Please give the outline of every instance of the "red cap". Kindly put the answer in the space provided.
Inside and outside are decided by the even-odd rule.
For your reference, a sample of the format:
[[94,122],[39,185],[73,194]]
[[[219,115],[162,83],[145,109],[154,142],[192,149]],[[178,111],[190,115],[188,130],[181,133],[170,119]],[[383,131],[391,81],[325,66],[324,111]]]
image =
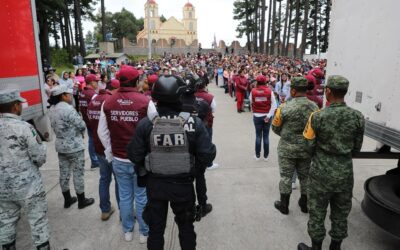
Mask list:
[[120,81],[116,79],[112,79],[109,84],[110,84],[111,87],[115,89],[119,88],[120,86]]
[[94,74],[88,74],[85,78],[85,82],[88,83],[95,81],[99,81],[100,79]]
[[266,83],[267,82],[267,78],[263,75],[261,74],[257,76],[256,81],[262,83]]
[[307,79],[309,85],[310,84],[316,85],[316,80],[314,76],[313,75],[309,75],[309,74],[304,77]]
[[125,66],[119,71],[119,75],[118,73],[120,83],[126,83],[132,80],[134,80],[138,78],[139,77],[139,73],[138,70],[131,66]]
[[149,84],[153,84],[158,80],[158,76],[154,74],[153,74],[149,76],[148,77],[147,79]]
[[319,68],[315,68],[315,69],[311,71],[311,73],[314,77],[319,78],[319,79],[324,77],[324,72]]

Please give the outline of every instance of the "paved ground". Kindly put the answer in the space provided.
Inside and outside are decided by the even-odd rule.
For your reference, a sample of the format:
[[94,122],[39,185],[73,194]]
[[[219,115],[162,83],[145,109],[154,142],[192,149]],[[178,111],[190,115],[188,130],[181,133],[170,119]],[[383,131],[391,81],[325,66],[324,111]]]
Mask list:
[[[269,250],[282,249],[296,249],[297,243],[301,241],[309,242],[306,225],[308,216],[301,213],[297,204],[299,190],[294,191],[291,200],[289,216],[282,216],[272,205],[279,195],[278,186],[279,176],[276,149],[278,137],[271,133],[270,140],[271,150],[269,162],[254,162],[254,134],[251,113],[237,114],[234,101],[213,85],[209,89],[216,97],[218,106],[215,120],[214,139],[218,149],[217,163],[222,166],[218,169],[206,172],[209,200],[214,206],[213,212],[196,225],[198,249],[265,249]],[[101,222],[98,195],[98,171],[87,171],[85,175],[87,196],[96,198],[95,205],[79,211],[76,205],[68,209],[63,209],[63,200],[58,183],[58,162],[53,143],[49,143],[48,160],[42,171],[46,187],[49,210],[49,217],[52,234],[51,243],[54,249],[85,250],[94,249],[99,250],[122,249],[147,249],[138,243],[138,233],[136,224],[134,242],[124,243],[117,212],[106,222]],[[343,243],[343,249],[382,250],[400,249],[400,241],[391,237],[374,225],[362,212],[360,206],[364,194],[363,183],[368,177],[381,174],[395,166],[398,162],[391,160],[354,160],[355,178],[353,205],[349,220],[349,238]],[[24,217],[19,224],[17,244],[18,249],[32,249],[29,226]],[[165,249],[179,249],[178,231],[170,215],[165,235]],[[375,144],[372,140],[365,138],[364,149],[373,149]],[[323,244],[326,250],[330,241],[329,236]],[[87,160],[86,169],[90,168]],[[330,226],[328,219],[325,225]],[[112,202],[116,204],[113,196]]]

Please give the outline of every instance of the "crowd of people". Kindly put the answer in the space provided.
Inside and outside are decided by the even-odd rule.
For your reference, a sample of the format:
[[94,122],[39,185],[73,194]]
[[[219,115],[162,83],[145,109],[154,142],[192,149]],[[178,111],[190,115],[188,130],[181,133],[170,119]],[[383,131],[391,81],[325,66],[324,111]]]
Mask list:
[[[48,98],[49,118],[56,137],[55,145],[59,160],[61,192],[64,198],[64,208],[68,210],[75,202],[82,209],[95,203],[94,198],[86,198],[84,180],[84,134],[88,134],[88,149],[92,169],[100,168],[99,189],[101,220],[108,220],[118,207],[124,239],[132,242],[135,220],[139,225],[139,242],[147,245],[148,249],[163,249],[168,206],[169,202],[179,229],[181,249],[196,249],[196,238],[193,223],[212,211],[212,205],[208,203],[205,170],[219,167],[213,161],[216,155],[216,148],[212,141],[214,115],[217,101],[206,89],[211,79],[236,101],[235,109],[240,114],[247,109],[252,112],[256,135],[254,160],[269,159],[269,127],[281,137],[278,147],[278,156],[281,179],[279,185],[280,200],[275,202],[275,208],[287,216],[293,179],[297,173],[300,180],[301,196],[299,203],[302,212],[310,214],[308,227],[313,247],[300,243],[298,249],[320,249],[325,235],[324,221],[328,204],[331,204],[332,236],[331,250],[340,249],[341,242],[347,235],[347,217],[351,207],[352,177],[351,152],[360,151],[364,126],[362,114],[346,106],[343,99],[350,83],[342,76],[333,76],[325,81],[324,72],[326,60],[305,61],[259,54],[245,55],[199,54],[169,55],[163,58],[105,66],[99,61],[84,65],[77,61],[76,72],[63,72],[59,78],[51,67],[46,76],[45,90]],[[46,147],[32,126],[20,120],[22,98],[16,90],[0,92],[0,119],[8,122],[0,126],[0,134],[8,133],[7,142],[1,146],[0,157],[7,160],[1,167],[5,182],[0,184],[2,202],[0,221],[7,229],[0,232],[0,242],[4,249],[15,249],[15,229],[20,207],[27,207],[34,242],[39,250],[50,249],[46,197],[38,168],[46,161]],[[16,179],[17,171],[7,169],[8,165],[16,165],[28,178]],[[114,175],[115,182],[115,206],[110,197],[110,186]],[[4,152],[9,152],[12,146],[21,153],[4,157]],[[72,173],[76,197],[71,194],[69,182]],[[14,137],[25,141],[17,146],[13,144]],[[324,93],[329,108],[322,109]],[[27,161],[21,165],[20,157]]]

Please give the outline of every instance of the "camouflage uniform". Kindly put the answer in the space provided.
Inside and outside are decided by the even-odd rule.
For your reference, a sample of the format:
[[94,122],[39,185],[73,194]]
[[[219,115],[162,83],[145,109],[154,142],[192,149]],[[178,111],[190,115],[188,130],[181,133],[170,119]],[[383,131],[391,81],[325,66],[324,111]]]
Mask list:
[[[360,151],[363,142],[364,124],[364,117],[360,112],[349,107],[344,103],[332,103],[330,106],[312,114],[304,131],[304,137],[313,143],[313,156],[309,176],[309,188],[308,192],[309,204],[309,211],[310,215],[308,225],[308,231],[312,240],[316,242],[322,242],[325,236],[326,231],[324,225],[328,205],[330,205],[331,211],[330,219],[332,224],[330,234],[332,240],[340,242],[347,237],[347,218],[351,209],[352,203],[352,192],[354,181],[353,177],[352,154]],[[349,84],[348,80],[340,76],[330,76],[328,80],[327,88],[334,89],[347,89]]]
[[75,190],[78,195],[84,192],[84,148],[83,133],[85,132],[86,126],[81,117],[71,105],[65,102],[60,102],[51,108],[49,114],[51,125],[56,135],[55,147],[59,157],[60,179],[60,185],[63,193],[69,190],[69,181],[72,170],[73,172],[73,178]]
[[[49,241],[49,228],[47,216],[47,206],[46,195],[39,169],[46,161],[46,147],[41,141],[35,129],[29,124],[21,120],[18,115],[8,113],[0,114],[0,136],[1,140],[0,147],[0,247],[15,241],[16,237],[16,229],[17,223],[20,217],[21,207],[26,211],[32,232],[32,238],[36,246]],[[20,94],[16,91],[5,90],[0,92],[0,104],[15,101],[15,96]]]
[[[302,134],[304,128],[311,113],[318,110],[318,106],[306,97],[297,97],[278,108],[272,123],[272,130],[277,134],[281,136],[278,146],[278,159],[281,179],[279,185],[280,194],[291,194],[292,190],[291,186],[292,182],[292,178],[295,170],[297,170],[300,182],[302,195],[307,193],[307,181],[311,158],[311,151],[307,143]],[[297,77],[292,80],[292,87],[307,87],[307,80],[302,77]]]

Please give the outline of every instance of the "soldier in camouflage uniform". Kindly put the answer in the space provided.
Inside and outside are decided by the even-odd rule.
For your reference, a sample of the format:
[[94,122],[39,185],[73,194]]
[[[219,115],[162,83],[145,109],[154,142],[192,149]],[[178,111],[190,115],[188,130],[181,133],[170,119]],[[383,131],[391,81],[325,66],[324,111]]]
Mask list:
[[328,205],[330,205],[331,213],[330,217],[331,221],[331,230],[329,233],[332,239],[330,246],[330,250],[340,250],[342,240],[347,237],[347,218],[350,212],[352,204],[352,192],[354,181],[353,177],[352,154],[360,151],[363,142],[364,124],[364,117],[360,112],[347,106],[344,101],[344,97],[347,92],[349,81],[345,78],[341,76],[329,76],[325,96],[331,105],[311,115],[304,131],[304,137],[313,144],[313,156],[309,176],[309,188],[308,192],[309,204],[309,213],[308,232],[312,241],[312,247],[309,247],[303,243],[298,244],[298,250],[320,249],[325,236],[326,231],[324,225]]
[[[73,107],[72,105],[72,92],[64,86],[58,86],[52,89],[49,101],[51,105],[49,116],[51,124],[56,136],[55,148],[58,153],[60,173],[60,184],[64,199],[64,209],[69,207],[78,200],[78,208],[81,209],[94,203],[94,198],[85,198],[84,187],[84,167],[85,163],[84,156],[84,146],[83,137],[86,127],[85,123]],[[71,174],[71,170],[73,173],[73,180],[74,186],[78,199],[75,197],[71,197],[69,185],[69,181]]]
[[50,249],[49,240],[49,228],[47,216],[47,206],[46,195],[39,169],[46,161],[46,147],[41,141],[35,129],[29,124],[21,120],[22,103],[27,101],[22,98],[17,90],[2,90],[0,93],[0,136],[1,140],[0,147],[0,247],[4,250],[10,250],[15,249],[16,231],[17,223],[20,217],[21,207],[26,211],[32,232],[32,238],[37,249],[44,250]]
[[292,178],[295,170],[297,170],[300,182],[301,190],[301,197],[299,201],[299,205],[302,212],[307,213],[307,182],[311,159],[311,151],[303,135],[303,130],[311,113],[318,110],[318,106],[306,98],[306,93],[308,85],[306,78],[302,77],[293,77],[291,84],[291,96],[294,98],[289,102],[279,107],[272,123],[272,129],[276,134],[281,136],[278,146],[278,159],[281,179],[279,184],[280,196],[280,201],[276,201],[274,205],[282,214],[288,214],[289,201],[292,190]]

